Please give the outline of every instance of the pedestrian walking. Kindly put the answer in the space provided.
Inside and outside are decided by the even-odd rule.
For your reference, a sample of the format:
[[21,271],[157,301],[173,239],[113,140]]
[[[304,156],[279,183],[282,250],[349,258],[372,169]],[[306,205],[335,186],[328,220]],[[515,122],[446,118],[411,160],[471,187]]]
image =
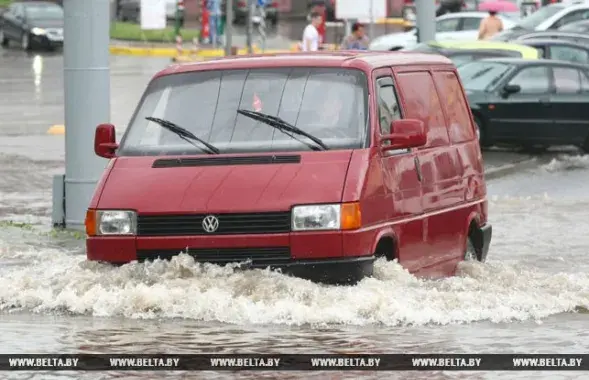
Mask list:
[[313,12],[311,15],[310,25],[309,23],[304,30],[301,48],[302,51],[315,51],[319,50],[319,44],[320,37],[318,29],[322,22],[322,15],[317,12]]
[[497,16],[497,11],[489,11],[489,16],[488,16],[482,20],[479,29],[478,40],[486,40],[503,31],[504,28],[502,20]]
[[357,22],[352,25],[352,30],[351,34],[344,39],[340,47],[341,50],[368,50],[369,44],[370,42],[368,38],[365,33],[365,28],[363,24]]

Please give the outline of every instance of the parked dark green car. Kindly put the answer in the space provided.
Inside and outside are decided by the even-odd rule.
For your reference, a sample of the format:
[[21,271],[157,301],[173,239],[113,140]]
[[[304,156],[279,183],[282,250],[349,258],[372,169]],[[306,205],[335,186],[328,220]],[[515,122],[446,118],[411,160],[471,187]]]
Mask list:
[[529,60],[513,58],[491,58],[464,64],[458,68],[461,80],[465,88],[474,118],[479,130],[479,136],[482,147],[497,144],[512,144],[532,148],[537,146],[576,145],[589,153],[589,66],[569,62],[550,60]]

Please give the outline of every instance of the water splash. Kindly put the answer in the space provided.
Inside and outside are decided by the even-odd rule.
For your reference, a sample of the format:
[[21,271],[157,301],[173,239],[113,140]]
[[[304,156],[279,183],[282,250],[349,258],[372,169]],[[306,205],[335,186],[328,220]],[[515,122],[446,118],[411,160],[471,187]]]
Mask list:
[[183,318],[239,324],[261,324],[312,325],[339,324],[361,325],[378,324],[390,326],[464,323],[486,320],[497,322],[538,319],[554,314],[589,307],[589,276],[585,274],[548,274],[501,263],[485,264],[471,263],[460,265],[458,276],[441,280],[425,280],[414,277],[395,262],[377,261],[375,277],[366,279],[354,287],[326,286],[264,270],[235,271],[231,268],[197,263],[188,255],[181,255],[169,261],[157,261],[149,263],[133,263],[118,267],[86,261],[84,257],[56,250],[9,252],[3,250],[0,260],[26,260],[27,266],[12,266],[10,270],[5,270],[0,279],[0,311],[25,310],[39,313],[56,312],[110,317],[117,316],[132,318]]
[[556,172],[567,171],[580,170],[589,168],[589,155],[563,155],[553,159],[547,164],[541,166],[541,170],[542,169],[548,172]]

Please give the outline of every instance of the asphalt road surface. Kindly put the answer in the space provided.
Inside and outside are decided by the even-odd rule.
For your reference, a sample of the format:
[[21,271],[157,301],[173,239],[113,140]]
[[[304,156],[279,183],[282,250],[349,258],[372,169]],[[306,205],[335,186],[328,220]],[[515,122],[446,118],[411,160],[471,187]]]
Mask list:
[[[98,353],[297,352],[533,353],[586,353],[589,348],[589,336],[587,328],[589,301],[589,217],[589,157],[568,153],[541,156],[537,167],[489,181],[490,218],[495,230],[488,263],[461,265],[459,277],[427,282],[411,276],[395,263],[377,262],[376,275],[353,288],[328,287],[261,271],[235,273],[214,267],[196,265],[189,257],[179,257],[167,263],[132,264],[117,268],[85,261],[83,241],[67,234],[48,235],[51,209],[51,175],[63,172],[63,136],[46,135],[49,126],[63,123],[62,60],[59,54],[28,55],[16,50],[0,51],[0,349],[1,353],[74,352]],[[123,128],[151,75],[167,64],[167,60],[112,57],[112,122]],[[435,373],[333,374],[338,378],[458,379],[466,376],[457,372]],[[511,372],[509,378],[582,379],[587,374]],[[487,166],[503,164],[521,156],[517,153],[497,151],[484,154]],[[326,374],[281,374],[281,378],[327,378]],[[168,379],[198,379],[203,374],[165,374]],[[47,379],[49,374],[11,374],[10,378]],[[234,378],[234,373],[210,373],[207,378]],[[490,379],[503,375],[478,373],[467,378]],[[120,373],[100,374],[101,379],[121,378]],[[73,378],[96,378],[96,374],[79,374]],[[242,377],[257,379],[265,376],[249,373]]]

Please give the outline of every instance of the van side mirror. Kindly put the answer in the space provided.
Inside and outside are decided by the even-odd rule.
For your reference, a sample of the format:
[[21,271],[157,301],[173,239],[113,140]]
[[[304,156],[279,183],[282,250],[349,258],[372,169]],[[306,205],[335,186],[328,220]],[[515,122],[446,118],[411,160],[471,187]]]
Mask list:
[[101,157],[109,159],[114,157],[116,154],[116,150],[118,147],[116,140],[115,126],[111,124],[101,124],[97,126],[95,133],[94,146],[95,154]]
[[517,93],[521,91],[521,85],[509,84],[505,86],[504,86],[502,90],[503,96],[507,97],[509,95]]
[[399,120],[396,120],[391,123],[391,130],[392,134],[383,136],[380,139],[380,147],[383,152],[399,149],[405,149],[424,146],[427,142],[427,137],[425,131],[424,123],[420,120],[414,119],[403,119]]

